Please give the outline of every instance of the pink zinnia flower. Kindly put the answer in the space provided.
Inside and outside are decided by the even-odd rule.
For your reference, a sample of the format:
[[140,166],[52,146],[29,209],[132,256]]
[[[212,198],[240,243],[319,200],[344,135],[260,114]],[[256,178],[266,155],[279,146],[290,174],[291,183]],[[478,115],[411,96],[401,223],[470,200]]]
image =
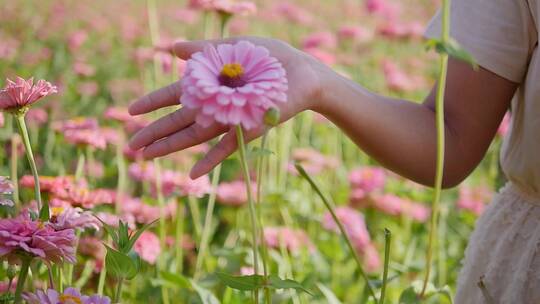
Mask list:
[[349,181],[352,189],[351,194],[351,199],[355,201],[360,200],[364,198],[372,192],[379,190],[384,188],[386,181],[386,177],[385,170],[381,168],[373,167],[365,167],[352,170],[349,174]]
[[[335,209],[336,215],[343,225],[348,236],[353,244],[360,253],[369,245],[371,241],[368,230],[367,230],[363,215],[355,209],[348,207],[339,207]],[[328,211],[324,216],[323,221],[323,227],[334,232],[339,232],[339,228]]]
[[383,71],[386,79],[387,85],[390,90],[401,92],[412,91],[418,89],[421,85],[421,79],[417,77],[412,77],[404,71],[398,67],[395,63],[388,60],[383,61]]
[[318,48],[305,48],[304,50],[305,52],[321,62],[329,66],[330,66],[334,65],[337,61],[336,56],[333,54],[329,52],[322,50]]
[[262,125],[264,113],[269,109],[287,101],[286,91],[288,87],[285,69],[278,60],[270,56],[269,51],[265,48],[246,41],[240,41],[233,45],[229,44],[222,44],[218,46],[207,45],[202,52],[197,52],[187,61],[186,72],[182,80],[183,93],[180,101],[186,107],[199,110],[196,121],[203,126],[208,126],[216,121],[228,125],[242,125],[246,130]]
[[290,2],[286,1],[282,1],[275,6],[274,10],[278,15],[283,17],[289,21],[297,24],[306,25],[310,24],[313,20],[313,16],[309,12],[302,8]]
[[4,126],[5,122],[3,113],[1,111],[0,113],[0,128]]
[[186,176],[182,176],[184,177],[176,181],[179,188],[181,195],[190,196],[201,198],[205,195],[209,193],[211,189],[210,181],[207,175],[204,175],[194,180]]
[[338,37],[342,40],[351,40],[357,42],[366,42],[372,39],[373,37],[373,32],[370,31],[363,27],[357,26],[342,26],[338,31]]
[[52,125],[54,130],[63,132],[66,131],[71,130],[94,129],[98,129],[99,125],[97,119],[95,118],[78,117],[76,118],[60,122],[56,122]]
[[46,123],[48,118],[48,113],[44,109],[38,108],[33,108],[27,112],[26,117],[27,120],[29,124],[32,124],[36,126],[40,126]]
[[[219,184],[216,191],[216,197],[218,202],[225,205],[234,206],[240,206],[246,204],[248,199],[246,185],[244,181],[234,181],[232,182],[224,182]],[[252,183],[252,191],[256,196],[256,189],[257,187],[255,183]]]
[[367,0],[365,3],[367,11],[371,13],[376,14],[382,17],[389,19],[395,19],[399,14],[401,10],[401,6],[397,3],[392,3],[387,0]]
[[[313,174],[317,174],[325,170],[330,170],[336,168],[340,163],[338,159],[334,157],[325,155],[314,149],[310,148],[296,148],[292,153],[292,160],[301,163],[304,168],[308,173]],[[294,163],[288,163],[288,171],[293,174],[297,175],[297,171],[294,166]]]
[[32,220],[28,212],[24,212],[16,218],[12,219],[0,219],[0,258],[6,258],[11,261],[18,262],[20,251],[41,259],[47,263],[58,263],[65,261],[72,263],[76,262],[74,245],[76,241],[75,233],[73,229],[55,230],[50,224]]
[[155,170],[152,162],[138,162],[136,163],[132,163],[128,168],[128,172],[129,176],[137,181],[142,182],[151,182],[155,181]]
[[309,35],[303,40],[302,45],[303,48],[315,48],[319,47],[333,49],[337,47],[337,40],[334,34],[328,31],[324,31],[322,32],[316,32]]
[[141,258],[142,259],[150,264],[155,264],[161,252],[161,249],[159,239],[155,234],[149,231],[146,231],[141,234],[140,238],[136,242],[133,248]]
[[64,137],[67,142],[79,146],[89,146],[98,149],[102,150],[106,148],[107,142],[106,138],[101,131],[97,130],[87,129],[81,130],[68,130],[63,133]]
[[65,289],[63,293],[59,293],[59,292],[53,289],[48,289],[46,292],[42,290],[38,290],[34,293],[25,292],[23,295],[23,299],[29,304],[110,304],[111,302],[109,298],[105,296],[101,296],[97,294],[90,296],[83,295],[75,288],[70,287]]
[[305,231],[297,229],[293,229],[286,227],[265,227],[263,232],[264,240],[269,247],[274,248],[280,248],[282,244],[288,250],[293,253],[299,253],[302,248],[307,248],[311,251],[315,250],[315,248]]
[[41,80],[34,84],[33,78],[26,80],[18,76],[15,82],[8,79],[6,87],[0,91],[0,110],[14,110],[29,106],[45,96],[52,94],[57,93],[57,87],[48,82]]

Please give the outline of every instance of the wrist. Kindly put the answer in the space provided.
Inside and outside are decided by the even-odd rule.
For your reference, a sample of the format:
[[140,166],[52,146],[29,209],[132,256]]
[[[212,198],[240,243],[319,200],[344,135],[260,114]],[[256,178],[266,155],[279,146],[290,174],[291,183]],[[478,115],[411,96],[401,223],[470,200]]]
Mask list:
[[314,94],[312,98],[312,102],[310,110],[314,111],[325,116],[329,114],[328,112],[333,108],[328,105],[331,104],[332,94],[336,91],[335,84],[336,80],[339,76],[332,69],[327,66],[317,62],[316,67],[315,65],[314,70],[317,76],[318,80]]

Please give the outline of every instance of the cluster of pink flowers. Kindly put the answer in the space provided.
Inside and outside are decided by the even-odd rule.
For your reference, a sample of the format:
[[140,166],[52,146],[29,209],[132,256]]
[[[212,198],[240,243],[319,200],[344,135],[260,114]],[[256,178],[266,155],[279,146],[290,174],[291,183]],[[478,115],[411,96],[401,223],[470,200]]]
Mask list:
[[[111,138],[111,134],[104,131],[99,125],[96,119],[92,118],[78,118],[60,122],[55,122],[52,127],[57,131],[62,133],[67,142],[78,146],[88,146],[102,150],[106,148],[107,143],[114,143],[116,138]],[[116,136],[113,133],[112,136]],[[107,133],[109,137],[106,136]]]
[[[237,180],[239,181],[223,182],[219,184],[216,190],[216,197],[218,202],[224,205],[233,206],[239,206],[247,204],[248,200],[246,185],[244,181]],[[256,197],[257,193],[257,185],[253,182],[251,186],[252,190],[252,194]]]
[[463,185],[459,187],[459,197],[457,203],[456,203],[458,208],[470,211],[476,215],[481,215],[484,209],[486,204],[490,202],[494,194],[492,190],[485,186],[471,187],[467,185]]
[[292,253],[299,253],[304,247],[311,251],[315,251],[315,247],[309,238],[309,237],[305,231],[297,229],[293,229],[288,227],[264,227],[264,240],[267,246],[273,248],[280,248],[283,246]]
[[[137,198],[124,197],[119,200],[120,207],[120,211],[124,218],[132,218],[135,222],[145,224],[149,223],[155,220],[161,216],[162,212],[161,207],[144,203],[143,201]],[[183,206],[177,206],[177,202],[174,200],[170,200],[165,206],[163,211],[165,218],[173,218],[176,213],[176,208],[183,208]],[[118,223],[114,223],[115,226]]]
[[34,293],[24,293],[23,296],[24,300],[29,304],[110,304],[111,300],[105,296],[95,295],[89,296],[83,295],[75,288],[70,287],[65,289],[63,293],[57,291],[53,289],[49,289],[46,291],[38,290]]
[[[362,214],[356,210],[349,207],[340,207],[335,209],[336,216],[342,224],[351,242],[355,248],[364,258],[364,262],[368,271],[376,271],[380,266],[381,262],[376,250],[372,242]],[[331,214],[328,212],[324,215],[323,222],[324,228],[339,233],[340,231]]]
[[265,112],[287,101],[286,92],[288,88],[286,73],[280,62],[269,54],[266,48],[254,45],[247,41],[240,41],[233,45],[229,44],[222,44],[216,47],[208,44],[202,52],[195,53],[187,62],[186,71],[182,81],[183,92],[180,101],[185,107],[198,110],[197,123],[206,127],[216,122],[227,125],[240,125],[246,129],[251,129],[262,125]]
[[355,203],[360,203],[367,197],[371,194],[379,191],[384,189],[386,182],[386,172],[383,168],[377,167],[363,167],[352,170],[349,174],[349,181],[351,188],[351,192],[350,196],[351,202]]
[[70,229],[56,230],[50,223],[46,223],[36,220],[32,220],[28,212],[23,212],[17,218],[9,219],[0,219],[0,259],[7,259],[11,262],[20,262],[21,254],[25,254],[42,260],[47,263],[60,263],[64,261],[71,263],[75,263],[75,245],[76,239],[74,230]]
[[76,229],[84,230],[90,228],[95,230],[99,230],[101,226],[101,222],[89,211],[84,211],[80,208],[65,207],[53,207],[51,216],[50,220],[50,224],[55,230]]
[[57,88],[50,83],[43,80],[39,80],[34,84],[33,78],[26,80],[18,76],[15,82],[7,79],[7,84],[4,89],[0,90],[0,110],[14,110],[30,106],[41,98],[51,94],[57,93]]
[[141,257],[141,259],[152,265],[155,264],[158,258],[161,253],[161,248],[160,244],[159,239],[155,234],[149,231],[144,231],[136,242],[133,248],[136,253]]
[[[340,165],[340,161],[336,157],[324,155],[316,150],[309,148],[298,148],[293,150],[291,157],[293,161],[298,162],[303,166],[306,171],[311,174],[316,174],[320,173],[325,170],[331,170],[336,168]],[[294,167],[294,163],[290,163],[288,166],[288,171],[293,174],[298,174]]]

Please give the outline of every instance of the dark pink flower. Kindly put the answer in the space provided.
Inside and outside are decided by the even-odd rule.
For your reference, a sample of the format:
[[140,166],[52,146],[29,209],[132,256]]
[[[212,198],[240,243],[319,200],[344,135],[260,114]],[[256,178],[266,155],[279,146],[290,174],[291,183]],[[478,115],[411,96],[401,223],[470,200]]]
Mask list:
[[[358,251],[361,252],[369,245],[371,241],[368,230],[367,230],[363,215],[355,209],[348,207],[339,207],[335,209],[335,211],[337,217],[343,225],[346,232],[351,241]],[[323,221],[323,227],[334,232],[339,232],[339,228],[328,211],[324,216]]]
[[43,260],[45,263],[60,263],[64,261],[72,263],[76,262],[74,245],[75,246],[76,239],[74,229],[56,230],[48,223],[31,220],[29,213],[26,212],[13,219],[0,219],[0,258],[6,258],[11,261],[19,262],[21,252]]
[[264,240],[269,247],[274,248],[281,248],[282,245],[292,253],[299,253],[302,248],[306,248],[312,251],[316,249],[315,248],[305,231],[297,229],[293,229],[286,227],[264,227]]
[[186,108],[198,109],[197,123],[203,126],[208,126],[215,122],[230,125],[242,125],[246,130],[262,125],[264,113],[269,109],[287,101],[286,91],[288,87],[286,73],[280,62],[271,56],[266,48],[254,45],[246,41],[240,41],[233,45],[229,44],[221,44],[216,48],[210,44],[206,46],[202,52],[197,52],[187,61],[186,72],[182,80],[183,93],[180,101]]
[[[218,185],[216,195],[217,201],[222,204],[232,206],[240,206],[246,204],[248,199],[246,185],[244,181],[235,181],[231,182],[223,182]],[[252,182],[252,192],[255,197],[256,195],[256,184]]]
[[50,83],[40,79],[35,85],[32,78],[25,80],[18,76],[15,82],[8,79],[6,87],[0,91],[0,110],[14,110],[29,106],[45,96],[52,94],[57,93],[57,88]]
[[149,231],[144,231],[136,242],[133,248],[136,253],[145,261],[152,265],[155,264],[161,252],[161,248],[160,244],[159,239],[155,234]]
[[353,170],[349,173],[349,181],[352,189],[351,192],[351,199],[354,201],[362,200],[363,199],[372,192],[383,189],[385,185],[386,181],[386,177],[385,170],[381,168],[375,167],[364,167]]

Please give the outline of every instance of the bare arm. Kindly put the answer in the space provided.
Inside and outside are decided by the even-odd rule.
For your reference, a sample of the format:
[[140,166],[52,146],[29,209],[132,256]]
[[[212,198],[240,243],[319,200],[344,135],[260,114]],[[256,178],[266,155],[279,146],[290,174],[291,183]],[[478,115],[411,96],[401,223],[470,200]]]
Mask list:
[[[370,92],[355,83],[340,76],[327,67],[301,52],[279,41],[260,38],[243,37],[255,43],[267,47],[283,64],[288,73],[290,88],[288,93],[289,102],[280,108],[283,122],[300,112],[309,109],[320,112],[341,128],[360,147],[388,168],[408,178],[430,186],[434,181],[436,147],[434,97],[434,90],[422,104],[388,98]],[[467,65],[455,60],[450,60],[445,101],[446,123],[446,155],[444,185],[448,187],[456,185],[469,174],[483,157],[518,85],[484,69],[475,71]],[[144,155],[148,158],[159,157],[206,141],[226,132],[225,137],[204,156],[192,169],[191,176],[197,177],[206,173],[236,150],[236,140],[234,134],[227,126],[217,125],[206,129],[194,124],[195,113],[188,109],[180,109],[150,124],[134,136],[130,143],[133,149],[145,148]],[[175,83],[141,98],[130,106],[130,113],[135,115],[145,113],[161,107],[177,104],[181,93],[179,84]],[[179,57],[186,59],[194,52],[198,51],[207,43],[219,43],[223,41],[177,43],[174,50]],[[264,132],[262,128],[247,133],[248,139],[256,138]]]

